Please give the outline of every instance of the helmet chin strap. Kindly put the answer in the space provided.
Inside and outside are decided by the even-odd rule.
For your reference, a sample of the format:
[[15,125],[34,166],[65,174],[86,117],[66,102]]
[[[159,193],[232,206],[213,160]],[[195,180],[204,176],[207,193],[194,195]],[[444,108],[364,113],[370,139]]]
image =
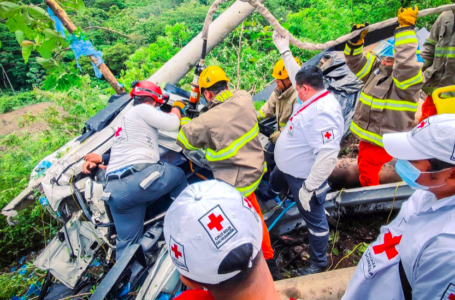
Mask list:
[[290,87],[286,86],[285,82],[281,79],[280,80],[281,82],[284,87],[283,91],[285,91]]

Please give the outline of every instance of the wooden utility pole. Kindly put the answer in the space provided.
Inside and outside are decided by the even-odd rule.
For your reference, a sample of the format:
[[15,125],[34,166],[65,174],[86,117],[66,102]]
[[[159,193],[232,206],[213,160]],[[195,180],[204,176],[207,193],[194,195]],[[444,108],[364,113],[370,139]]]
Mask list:
[[[59,4],[54,0],[45,0],[45,2],[53,12],[55,16],[59,19],[68,31],[72,34],[78,28],[74,24],[69,18],[65,10],[61,8]],[[98,64],[97,59],[93,55],[89,55],[91,60],[100,70],[104,77],[116,92],[117,94],[121,94],[125,93],[125,89],[119,85],[119,83],[108,67],[104,63]]]

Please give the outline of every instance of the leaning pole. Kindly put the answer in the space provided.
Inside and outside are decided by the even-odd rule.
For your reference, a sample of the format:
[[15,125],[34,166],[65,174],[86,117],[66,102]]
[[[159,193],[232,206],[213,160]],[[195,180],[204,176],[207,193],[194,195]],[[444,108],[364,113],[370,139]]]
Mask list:
[[[167,62],[147,80],[158,84],[165,83],[176,84],[189,72],[200,59],[203,41],[200,33],[194,38],[183,48]],[[208,38],[207,53],[211,51],[216,46],[225,38],[250,15],[255,11],[255,8],[248,3],[238,0],[232,5],[214,21],[211,24]]]

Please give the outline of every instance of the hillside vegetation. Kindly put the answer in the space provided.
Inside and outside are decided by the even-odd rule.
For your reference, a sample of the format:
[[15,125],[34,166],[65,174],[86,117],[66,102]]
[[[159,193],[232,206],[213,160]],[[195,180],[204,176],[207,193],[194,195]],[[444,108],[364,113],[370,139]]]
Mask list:
[[[51,102],[56,104],[39,115],[27,114],[17,121],[23,124],[43,120],[48,123],[48,130],[31,134],[20,131],[0,136],[0,208],[4,207],[28,185],[30,172],[41,159],[54,151],[79,134],[85,121],[104,107],[113,91],[106,81],[95,76],[90,60],[86,56],[79,59],[80,69],[76,64],[74,53],[69,47],[72,37],[67,33],[65,38],[59,37],[44,12],[48,10],[43,1],[32,0],[28,1],[0,1],[0,74],[0,113],[6,113],[24,106],[41,102]],[[134,79],[143,80],[150,76],[201,31],[206,13],[211,2],[204,0],[86,0],[73,0],[64,2],[68,14],[78,28],[76,38],[90,40],[97,49],[102,51],[105,63],[124,86],[128,88]],[[348,33],[353,23],[368,21],[374,23],[393,17],[401,5],[419,5],[420,9],[451,3],[450,0],[395,1],[391,0],[266,0],[265,5],[292,34],[304,41],[322,43]],[[253,94],[259,91],[272,81],[271,72],[274,64],[280,57],[272,42],[273,29],[259,14],[253,14],[208,55],[207,65],[221,65],[226,71],[234,88],[244,89]],[[43,280],[43,276],[37,272],[27,279],[16,272],[8,273],[11,267],[24,255],[42,249],[60,227],[38,202],[16,216],[17,226],[8,226],[4,217],[0,215],[0,267],[6,269],[0,275],[0,299],[8,299],[15,295],[23,295],[31,282]],[[292,51],[304,61],[314,56],[317,52],[303,51],[293,47]],[[429,28],[435,20],[435,16],[419,20],[417,26]],[[191,77],[187,75],[178,85],[188,90]],[[15,10],[13,18],[11,9],[14,5],[24,7]],[[229,6],[231,2],[220,9],[220,13]]]

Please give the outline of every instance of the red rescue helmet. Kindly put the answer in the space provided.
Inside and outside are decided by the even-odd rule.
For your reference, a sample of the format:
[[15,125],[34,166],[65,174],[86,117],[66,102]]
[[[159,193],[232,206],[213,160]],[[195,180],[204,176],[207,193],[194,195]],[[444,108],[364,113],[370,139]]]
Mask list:
[[131,85],[132,89],[130,93],[130,95],[133,99],[135,96],[142,97],[146,97],[146,96],[150,97],[154,100],[160,104],[164,104],[168,102],[169,98],[169,95],[162,92],[161,88],[157,85],[151,82],[147,81],[142,81],[138,82],[136,79]]

